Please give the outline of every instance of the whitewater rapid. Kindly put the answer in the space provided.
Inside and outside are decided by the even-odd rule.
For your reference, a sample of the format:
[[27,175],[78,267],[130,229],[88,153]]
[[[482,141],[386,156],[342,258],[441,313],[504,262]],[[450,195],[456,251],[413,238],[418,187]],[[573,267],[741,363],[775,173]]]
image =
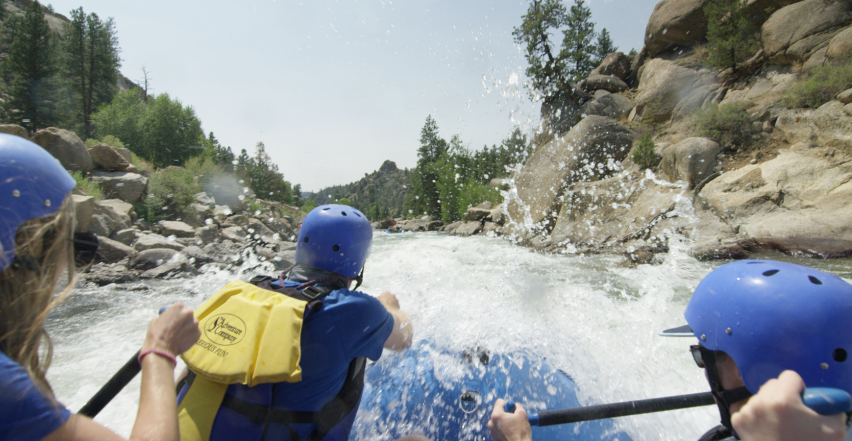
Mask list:
[[[481,237],[460,238],[438,233],[387,234],[377,230],[361,290],[376,296],[386,289],[394,293],[412,320],[417,337],[456,352],[475,347],[497,352],[519,351],[532,358],[545,358],[549,364],[566,372],[576,381],[579,401],[586,405],[708,391],[702,370],[696,367],[687,350],[693,340],[658,337],[659,330],[684,324],[683,313],[692,291],[702,277],[721,263],[698,262],[681,251],[676,242],[661,265],[621,266],[622,256],[542,255],[497,238]],[[78,410],[141,345],[148,322],[160,307],[180,301],[195,307],[229,281],[239,277],[246,280],[256,272],[270,272],[264,264],[252,259],[242,268],[203,274],[194,278],[79,289],[50,316],[48,327],[54,343],[54,358],[48,377],[59,399],[72,410]],[[712,407],[614,419],[615,427],[628,433],[635,440],[693,440],[718,422],[718,412]],[[126,436],[135,418],[139,387],[138,377],[95,419]]]

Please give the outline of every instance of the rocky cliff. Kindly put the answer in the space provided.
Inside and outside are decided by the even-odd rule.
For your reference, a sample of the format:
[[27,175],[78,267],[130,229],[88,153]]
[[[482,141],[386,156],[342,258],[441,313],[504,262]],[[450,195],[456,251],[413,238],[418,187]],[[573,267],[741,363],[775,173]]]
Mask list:
[[393,161],[386,160],[377,171],[366,175],[361,179],[351,184],[327,188],[322,190],[314,195],[315,200],[320,204],[333,200],[344,198],[348,199],[354,207],[359,209],[374,221],[383,218],[403,216],[403,204],[405,199],[406,189],[409,179],[409,169],[399,169]]

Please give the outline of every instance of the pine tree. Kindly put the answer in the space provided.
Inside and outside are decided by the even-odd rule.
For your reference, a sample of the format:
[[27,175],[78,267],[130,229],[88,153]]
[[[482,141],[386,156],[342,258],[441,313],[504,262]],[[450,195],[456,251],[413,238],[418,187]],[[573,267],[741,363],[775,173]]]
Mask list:
[[595,46],[596,57],[595,66],[600,65],[600,62],[608,55],[617,51],[617,47],[614,44],[607,29],[603,28],[601,32],[598,35],[596,47]]
[[708,31],[707,35],[709,55],[709,62],[714,66],[721,69],[730,68],[735,75],[738,65],[754,54],[758,49],[758,33],[747,12],[745,0],[712,0],[703,8],[708,20]]
[[54,93],[57,88],[55,75],[56,71],[56,53],[53,35],[44,17],[44,10],[37,0],[29,5],[23,18],[18,21],[10,47],[7,62],[12,78],[10,92],[11,98],[8,104],[11,108],[18,111],[16,118],[31,132],[55,123],[58,119]]
[[593,43],[594,33],[594,24],[591,20],[591,10],[585,6],[585,0],[575,0],[575,4],[571,6],[565,21],[567,28],[562,31],[564,35],[560,57],[565,63],[564,77],[571,83],[575,83],[587,77],[590,72],[596,67],[594,62],[597,55],[596,47]]
[[571,88],[563,74],[565,67],[564,61],[560,54],[555,54],[549,37],[552,30],[560,29],[565,23],[567,18],[567,13],[560,0],[533,0],[522,20],[521,26],[514,28],[513,35],[516,43],[524,45],[526,50],[526,56],[529,66],[526,71],[526,75],[532,80],[533,88],[542,94],[548,96],[560,89],[565,90]]
[[112,18],[102,22],[97,15],[93,13],[87,15],[81,7],[71,11],[71,21],[66,24],[66,36],[63,47],[66,77],[75,93],[78,101],[78,121],[82,123],[84,138],[92,137],[93,129],[91,115],[101,104],[111,102],[117,91],[118,68],[120,63],[118,43]]
[[[421,180],[416,187],[421,189],[422,193],[413,195],[424,200],[419,204],[414,204],[419,208],[423,208],[423,212],[435,219],[441,218],[440,198],[437,186],[438,173],[436,169],[436,164],[446,153],[448,147],[446,141],[439,136],[437,123],[428,115],[421,133],[420,146],[418,150],[418,161],[417,166],[419,173],[417,177]],[[413,213],[419,215],[419,212]]]

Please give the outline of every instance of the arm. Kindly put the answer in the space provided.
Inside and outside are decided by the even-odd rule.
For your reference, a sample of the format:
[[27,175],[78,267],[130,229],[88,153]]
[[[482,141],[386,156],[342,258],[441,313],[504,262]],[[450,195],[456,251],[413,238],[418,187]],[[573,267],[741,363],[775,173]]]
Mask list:
[[516,404],[516,409],[514,413],[507,413],[503,410],[506,403],[503,399],[497,399],[494,406],[490,420],[487,425],[491,436],[495,441],[532,441],[531,430],[526,411],[520,404]]
[[396,351],[400,351],[410,347],[413,340],[413,327],[407,314],[400,310],[399,302],[395,295],[386,291],[377,297],[379,301],[393,317],[394,323],[393,331],[384,344],[384,347]]
[[[170,359],[152,353],[142,358],[142,382],[139,408],[136,420],[130,436],[130,440],[159,441],[179,441],[176,401],[174,386],[174,366]],[[197,321],[188,307],[179,304],[173,306],[157,318],[151,321],[142,351],[156,349],[172,354],[179,354],[190,348],[201,337]],[[120,440],[124,439],[101,425],[84,416],[74,414],[61,426],[47,437],[45,441]]]
[[801,395],[805,388],[805,384],[799,375],[792,371],[785,371],[776,379],[770,380],[761,387],[757,394],[751,397],[741,410],[732,415],[732,425],[742,440],[750,441],[825,440],[842,441],[846,436],[845,414],[822,416],[804,405]]

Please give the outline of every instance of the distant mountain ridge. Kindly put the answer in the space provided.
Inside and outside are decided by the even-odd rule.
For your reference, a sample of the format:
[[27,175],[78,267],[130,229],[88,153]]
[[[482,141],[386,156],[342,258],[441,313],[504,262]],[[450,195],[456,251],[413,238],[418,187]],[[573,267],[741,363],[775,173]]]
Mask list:
[[377,171],[366,175],[360,180],[349,184],[329,187],[314,193],[312,197],[318,204],[329,203],[343,199],[348,199],[352,206],[363,212],[372,221],[383,219],[387,217],[400,217],[403,213],[403,206],[410,173],[408,169],[399,169],[394,161],[386,160]]

